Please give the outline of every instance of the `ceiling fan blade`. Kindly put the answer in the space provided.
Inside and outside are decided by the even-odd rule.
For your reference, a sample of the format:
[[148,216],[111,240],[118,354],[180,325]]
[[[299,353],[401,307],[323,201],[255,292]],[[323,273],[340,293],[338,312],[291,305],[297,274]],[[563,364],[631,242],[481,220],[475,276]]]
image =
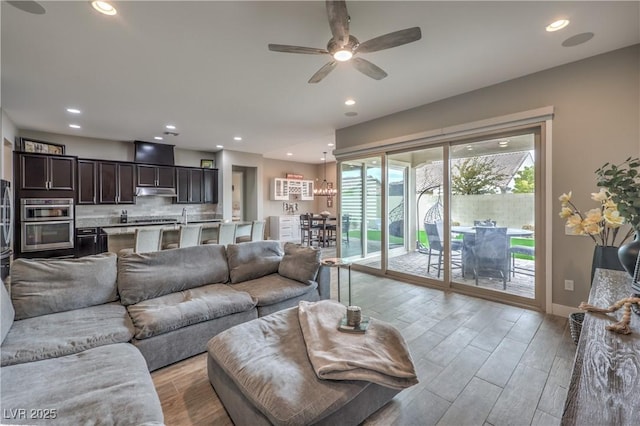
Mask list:
[[421,39],[421,31],[419,27],[410,28],[390,33],[371,39],[360,44],[357,49],[357,53],[366,53],[378,51],[406,44],[416,41]]
[[312,76],[308,82],[309,83],[317,83],[321,81],[323,79],[336,67],[337,63],[337,61],[331,61],[326,64],[321,68]]
[[356,69],[366,75],[374,79],[379,80],[385,78],[388,74],[383,70],[377,66],[370,62],[364,59],[360,58],[354,58],[350,61],[352,61]]
[[40,15],[41,14],[45,14],[45,10],[44,7],[35,1],[30,1],[25,0],[21,1],[8,1],[9,4],[23,11],[28,13]]
[[345,1],[336,1],[326,0],[326,6],[329,23],[334,40],[340,48],[344,47],[349,41],[349,17]]
[[325,49],[306,47],[286,45],[276,44],[269,44],[268,46],[269,50],[279,52],[289,53],[308,54],[328,54],[329,52]]

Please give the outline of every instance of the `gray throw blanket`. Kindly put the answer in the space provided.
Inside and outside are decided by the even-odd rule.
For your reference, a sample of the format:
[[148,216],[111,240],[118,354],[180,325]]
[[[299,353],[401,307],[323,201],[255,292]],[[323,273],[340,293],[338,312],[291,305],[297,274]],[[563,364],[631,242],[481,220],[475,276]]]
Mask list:
[[336,380],[361,380],[371,382],[394,389],[403,389],[418,383],[416,372],[405,340],[396,328],[382,321],[372,319],[365,334],[344,333],[337,330],[339,322],[346,312],[346,306],[331,300],[324,300],[317,302],[299,301],[298,316],[309,358],[318,378]]

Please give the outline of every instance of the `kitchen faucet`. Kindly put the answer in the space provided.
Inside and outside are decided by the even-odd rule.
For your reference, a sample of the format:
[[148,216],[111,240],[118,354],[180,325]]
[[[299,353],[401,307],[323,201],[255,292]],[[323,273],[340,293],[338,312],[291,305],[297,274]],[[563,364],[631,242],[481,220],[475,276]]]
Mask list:
[[185,208],[183,208],[182,213],[183,222],[185,225],[188,224],[188,216],[187,209]]

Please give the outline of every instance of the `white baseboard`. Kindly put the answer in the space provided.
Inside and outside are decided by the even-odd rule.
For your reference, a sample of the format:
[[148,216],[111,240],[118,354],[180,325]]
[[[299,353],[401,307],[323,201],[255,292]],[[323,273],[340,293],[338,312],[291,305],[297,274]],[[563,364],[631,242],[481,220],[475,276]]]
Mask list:
[[551,314],[559,316],[566,317],[568,318],[571,313],[576,312],[580,312],[580,310],[576,307],[562,305],[556,304],[552,304],[552,310]]

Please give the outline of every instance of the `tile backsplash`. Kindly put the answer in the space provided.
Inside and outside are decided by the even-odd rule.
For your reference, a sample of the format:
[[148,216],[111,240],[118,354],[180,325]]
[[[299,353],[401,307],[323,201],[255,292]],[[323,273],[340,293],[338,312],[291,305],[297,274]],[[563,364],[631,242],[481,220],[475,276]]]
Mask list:
[[149,196],[145,197],[137,197],[136,204],[110,205],[76,205],[76,219],[81,220],[95,218],[111,218],[115,221],[119,220],[122,210],[126,210],[129,218],[140,216],[153,216],[180,217],[184,208],[186,208],[189,215],[194,216],[213,215],[217,214],[217,205],[213,204],[172,204],[172,198],[164,197]]

